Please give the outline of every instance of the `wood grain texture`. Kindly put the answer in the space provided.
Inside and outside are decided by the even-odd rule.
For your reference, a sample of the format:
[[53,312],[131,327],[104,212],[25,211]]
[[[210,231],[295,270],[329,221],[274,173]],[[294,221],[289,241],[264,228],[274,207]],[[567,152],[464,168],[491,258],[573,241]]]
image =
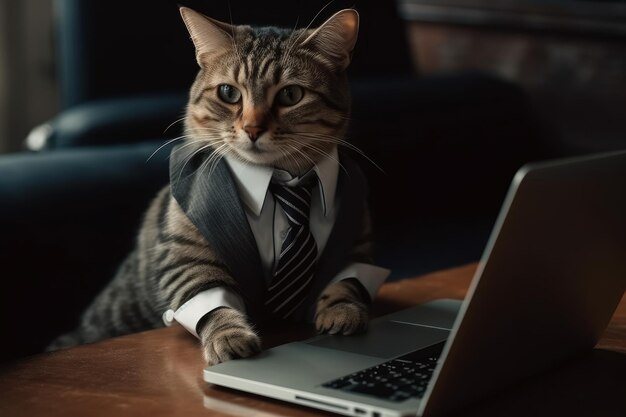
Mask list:
[[[2,366],[0,370],[0,417],[15,416],[141,416],[251,416],[266,417],[289,416],[320,416],[329,414],[256,396],[210,386],[202,381],[203,362],[197,340],[178,325],[168,328],[140,333],[57,352],[38,355]],[[384,285],[375,303],[374,314],[382,314],[438,298],[462,299],[477,265],[473,264]],[[593,359],[581,372],[605,375],[602,366],[609,367],[615,375],[605,381],[618,389],[626,388],[626,374],[616,371],[624,368],[626,348],[626,297],[624,297],[598,347],[611,351]],[[264,329],[263,334],[265,347],[311,336],[313,329],[300,327]],[[504,410],[510,415],[521,408],[514,406],[519,397],[512,400],[497,399],[483,407],[479,415],[496,415]],[[610,409],[619,408],[621,404],[610,404]],[[471,410],[465,415],[474,415]]]

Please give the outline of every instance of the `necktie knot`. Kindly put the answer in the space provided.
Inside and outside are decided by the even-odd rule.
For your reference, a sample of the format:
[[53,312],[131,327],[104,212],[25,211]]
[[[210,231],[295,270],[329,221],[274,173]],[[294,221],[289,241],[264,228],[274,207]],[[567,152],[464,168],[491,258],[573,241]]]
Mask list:
[[301,185],[290,187],[272,183],[269,188],[275,199],[280,205],[286,215],[290,226],[295,227],[308,227],[309,221],[311,198],[311,185]]

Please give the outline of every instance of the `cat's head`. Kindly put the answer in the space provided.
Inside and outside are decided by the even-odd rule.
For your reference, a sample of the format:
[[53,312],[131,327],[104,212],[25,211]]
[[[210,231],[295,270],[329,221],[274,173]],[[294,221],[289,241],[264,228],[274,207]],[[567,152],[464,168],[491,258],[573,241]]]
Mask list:
[[221,155],[230,154],[248,162],[286,169],[293,173],[303,173],[345,138],[350,110],[350,94],[345,72],[356,42],[359,18],[356,11],[349,9],[338,12],[317,28],[290,30],[271,27],[260,28],[232,25],[214,20],[183,6],[181,14],[196,48],[196,57],[200,70],[191,90],[185,122],[187,140],[208,144]]

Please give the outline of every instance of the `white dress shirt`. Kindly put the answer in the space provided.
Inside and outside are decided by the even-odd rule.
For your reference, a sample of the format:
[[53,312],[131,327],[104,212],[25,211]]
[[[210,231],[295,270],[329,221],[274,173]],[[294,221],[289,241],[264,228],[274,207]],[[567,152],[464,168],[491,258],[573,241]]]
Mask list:
[[[287,185],[295,185],[301,181],[309,181],[317,179],[312,191],[310,218],[310,229],[318,248],[318,257],[322,254],[333,227],[340,202],[336,197],[336,190],[339,171],[338,153],[335,147],[330,155],[321,160],[313,169],[301,177],[294,177],[286,171],[245,163],[234,157],[226,156],[225,160],[231,172],[236,185],[258,248],[264,275],[267,285],[271,280],[274,264],[281,249],[282,242],[289,228],[287,218],[280,205],[276,204],[273,195],[268,190],[271,181]],[[244,303],[238,295],[222,287],[218,287],[200,293],[186,302],[176,312],[169,310],[162,316],[168,326],[174,319],[197,337],[196,326],[200,319],[215,308],[226,306],[245,312]],[[357,278],[373,299],[377,291],[389,274],[389,270],[368,264],[360,263],[352,263],[335,276],[329,284],[348,278]]]

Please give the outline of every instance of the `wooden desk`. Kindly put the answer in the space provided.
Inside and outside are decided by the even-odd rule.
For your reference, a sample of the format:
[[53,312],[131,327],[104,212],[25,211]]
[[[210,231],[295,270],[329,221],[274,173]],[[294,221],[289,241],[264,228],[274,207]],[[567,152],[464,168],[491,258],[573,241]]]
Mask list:
[[[320,416],[329,414],[230,390],[212,387],[202,381],[203,362],[196,340],[179,326],[140,333],[54,353],[38,355],[0,368],[0,416],[94,416],[186,416],[256,416],[261,417],[284,416]],[[472,410],[468,410],[461,415],[499,416],[522,415],[563,415],[626,416],[626,304],[625,297],[605,334],[594,353],[572,365],[519,387]],[[374,314],[382,314],[438,298],[463,298],[476,266],[470,265],[384,285],[374,306]],[[293,338],[293,333],[271,332],[264,337],[268,344],[283,342],[286,337]],[[310,329],[298,332],[297,338],[310,335]]]

